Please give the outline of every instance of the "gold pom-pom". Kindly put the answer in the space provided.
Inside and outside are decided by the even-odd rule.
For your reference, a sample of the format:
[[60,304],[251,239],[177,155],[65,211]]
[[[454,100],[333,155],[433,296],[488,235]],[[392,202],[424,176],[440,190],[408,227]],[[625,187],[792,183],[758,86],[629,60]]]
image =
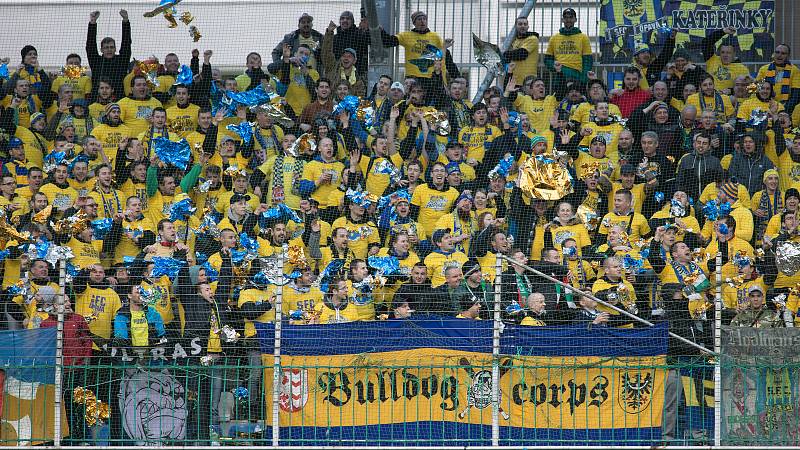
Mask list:
[[180,19],[185,25],[188,25],[195,19],[189,11],[186,11],[181,14]]

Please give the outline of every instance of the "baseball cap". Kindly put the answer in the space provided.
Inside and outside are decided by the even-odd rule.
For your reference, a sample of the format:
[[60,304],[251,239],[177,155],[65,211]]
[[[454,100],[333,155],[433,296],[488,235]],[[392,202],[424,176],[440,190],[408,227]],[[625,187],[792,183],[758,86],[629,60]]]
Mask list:
[[446,165],[446,172],[448,175],[456,172],[461,173],[460,164],[457,162],[451,162]]
[[37,113],[33,113],[30,117],[30,123],[32,124],[36,122],[37,120],[46,118],[45,114],[44,114],[40,112],[35,112]]
[[299,20],[307,19],[311,21],[313,21],[313,16],[307,13],[303,13],[300,17]]
[[405,93],[404,84],[398,81],[396,81],[391,84],[390,89],[398,89],[402,92]]
[[748,295],[749,295],[754,292],[759,292],[763,295],[765,294],[764,290],[761,286],[756,284],[749,287],[747,291]]
[[431,239],[434,243],[438,243],[441,242],[443,237],[451,233],[451,229],[447,228],[449,229],[438,229],[433,232]]
[[238,202],[242,200],[246,201],[250,201],[250,196],[246,194],[240,194],[236,193],[231,196],[230,203],[232,204]]
[[468,192],[464,192],[460,194],[456,201],[456,205],[465,199],[470,201],[471,203],[474,200],[472,195]]
[[9,140],[8,144],[8,148],[12,148],[21,147],[25,144],[24,143],[23,141],[17,137],[11,137]]
[[562,17],[570,14],[576,16],[576,11],[572,8],[565,8],[562,13]]
[[357,57],[357,54],[355,49],[351,48],[346,48],[342,51],[344,52],[352,54],[353,57]]

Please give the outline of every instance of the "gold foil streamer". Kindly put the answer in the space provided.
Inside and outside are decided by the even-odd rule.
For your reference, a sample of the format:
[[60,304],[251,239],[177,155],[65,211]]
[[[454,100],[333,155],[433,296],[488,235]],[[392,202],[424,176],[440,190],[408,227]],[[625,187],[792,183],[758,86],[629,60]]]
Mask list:
[[188,25],[195,19],[189,11],[186,11],[181,14],[180,19],[185,25]]
[[190,26],[189,33],[193,40],[195,42],[199,41],[202,37],[202,36],[196,26]]
[[316,152],[317,148],[316,142],[313,134],[309,133],[304,133],[297,139],[290,148],[289,152],[292,156],[296,157],[302,154],[308,155],[312,155]]
[[542,161],[534,157],[526,159],[525,163],[520,169],[518,181],[519,188],[527,195],[532,198],[544,200],[559,200],[565,196],[573,192],[572,183],[568,171],[560,164],[554,160],[549,160],[552,162]]
[[75,65],[67,65],[62,68],[62,75],[70,79],[78,79],[82,76],[85,75],[88,69],[81,66]]
[[448,136],[451,131],[447,113],[434,110],[423,112],[423,116],[432,128],[435,133],[441,136]]
[[163,16],[167,21],[169,24],[169,28],[176,28],[178,25],[176,20],[174,16],[171,12],[164,12]]

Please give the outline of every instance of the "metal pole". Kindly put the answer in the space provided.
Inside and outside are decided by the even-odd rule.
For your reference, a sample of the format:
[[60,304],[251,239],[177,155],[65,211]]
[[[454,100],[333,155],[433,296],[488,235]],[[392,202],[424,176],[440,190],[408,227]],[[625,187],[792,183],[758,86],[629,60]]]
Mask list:
[[275,307],[275,321],[274,348],[272,408],[272,447],[279,447],[279,434],[280,430],[279,417],[280,406],[279,403],[279,397],[281,378],[281,351],[280,347],[281,343],[282,317],[282,296],[283,286],[286,279],[283,274],[284,266],[284,258],[283,255],[278,259],[278,265],[279,275],[278,279],[279,283],[276,294]]
[[[473,99],[473,103],[478,103],[482,97],[483,93],[491,84],[497,75],[497,68],[496,66],[489,69],[485,77],[480,85],[476,94]],[[500,47],[501,52],[506,52],[512,44],[516,34],[515,24],[507,35]],[[520,11],[518,17],[527,17],[531,12],[537,0],[527,0]]]
[[716,256],[716,283],[715,306],[714,335],[714,351],[716,355],[714,367],[714,403],[715,407],[714,412],[714,445],[718,448],[721,444],[721,392],[722,388],[721,383],[721,356],[721,334],[722,312],[723,305],[722,296],[722,255],[719,251]]
[[[592,295],[579,290],[576,290],[571,286],[559,280],[526,265],[518,262],[504,255],[497,255],[511,264],[516,265],[534,273],[539,276],[557,284],[563,288],[572,290],[573,295],[585,296],[594,300],[599,303],[643,324],[650,326],[655,326],[652,322],[648,321],[628,312],[627,310],[621,309],[616,306],[599,299]],[[717,355],[710,350],[670,331],[668,334],[672,337],[677,339],[705,353],[712,355]]]
[[56,350],[55,373],[54,423],[53,444],[56,449],[61,447],[62,432],[61,427],[62,413],[61,415],[63,383],[62,379],[63,361],[63,342],[64,314],[66,274],[66,259],[59,260],[59,292],[57,304],[57,329]]
[[500,331],[501,327],[500,313],[501,297],[502,263],[499,252],[496,259],[494,286],[493,319],[492,372],[492,447],[499,447],[499,437],[500,433],[499,424],[500,397],[499,386]]
[[[369,93],[371,88],[377,81],[381,75],[393,75],[393,59],[394,49],[388,49],[383,47],[380,28],[382,27],[388,34],[394,34],[394,16],[396,8],[394,6],[394,0],[362,0],[362,9],[370,25],[369,31],[370,35],[369,58],[367,73],[367,93]],[[358,26],[357,22],[354,26]]]

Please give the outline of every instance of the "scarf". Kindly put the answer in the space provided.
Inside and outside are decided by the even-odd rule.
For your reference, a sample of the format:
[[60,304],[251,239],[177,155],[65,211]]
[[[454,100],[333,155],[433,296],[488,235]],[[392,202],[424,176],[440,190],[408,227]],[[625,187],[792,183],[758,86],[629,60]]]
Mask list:
[[[284,180],[284,161],[285,155],[283,152],[276,156],[275,165],[273,168],[272,193],[272,198],[273,204],[280,203],[285,199]],[[290,188],[293,195],[300,195],[298,188],[299,181],[302,175],[304,165],[304,161],[300,158],[296,157],[292,168],[293,178],[292,184]]]
[[774,87],[780,86],[779,92],[781,96],[781,99],[788,98],[791,90],[791,64],[787,64],[782,68],[777,67],[774,62],[768,65],[764,80],[771,82],[769,83]]
[[[143,144],[145,141],[147,144],[146,150],[147,152],[145,156],[148,158],[150,157],[153,147],[153,142],[155,131],[153,125],[151,125],[144,135],[142,140]],[[161,137],[165,138],[169,140],[169,129],[165,126],[161,135]]]
[[[718,122],[724,122],[726,117],[725,112],[725,108],[724,103],[722,97],[719,93],[715,91],[714,94],[714,106],[713,110]],[[704,111],[710,108],[706,106],[705,96],[702,92],[698,92],[698,96],[700,107],[700,111]]]
[[[122,211],[121,204],[117,191],[112,188],[109,195],[113,195],[113,199],[110,198],[106,201],[106,195],[98,184],[94,189],[100,194],[106,218],[113,218],[115,214]],[[110,209],[116,207],[112,210]]]
[[754,215],[753,217],[756,228],[756,239],[761,240],[771,217],[778,214],[781,214],[783,207],[782,193],[778,190],[771,196],[767,192],[765,188],[761,195],[757,209],[767,211],[767,216],[763,218]]

